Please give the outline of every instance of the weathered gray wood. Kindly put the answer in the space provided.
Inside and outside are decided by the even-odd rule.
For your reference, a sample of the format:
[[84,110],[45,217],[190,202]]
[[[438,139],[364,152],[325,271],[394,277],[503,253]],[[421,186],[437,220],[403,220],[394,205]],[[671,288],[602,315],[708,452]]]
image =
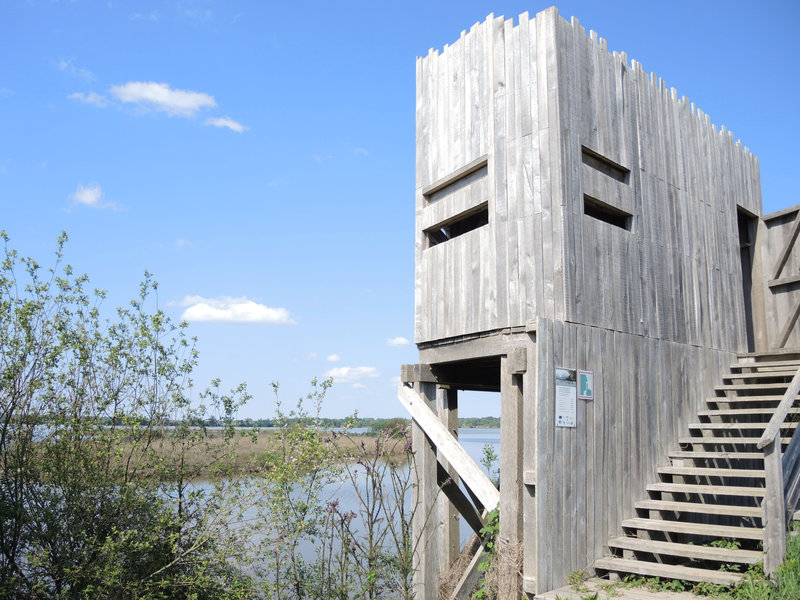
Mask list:
[[[481,515],[481,513],[465,494],[460,489],[457,482],[457,475],[450,473],[440,462],[437,471],[437,481],[444,495],[455,510],[462,516],[475,533],[480,535],[480,530],[485,526],[485,520]],[[446,543],[448,537],[440,533],[440,535]],[[440,565],[442,558],[440,554]]]
[[473,556],[469,564],[450,597],[450,600],[467,600],[471,599],[473,590],[476,586],[479,580],[481,572],[478,566],[483,560],[484,547],[481,545]]
[[[398,389],[398,398],[425,435],[432,441],[440,456],[447,460],[451,467],[479,498],[484,507],[490,510],[499,504],[499,492],[452,435],[441,423],[427,401],[415,390],[407,387],[401,383]],[[435,395],[433,401],[435,407]]]
[[[439,495],[438,502],[438,525],[439,529],[438,558],[439,571],[445,571],[459,557],[460,549],[459,511],[451,501],[449,494]],[[458,391],[439,388],[437,392],[437,411],[440,420],[454,438],[458,437]],[[452,489],[458,489],[458,475],[447,473],[449,465],[445,459],[439,459],[439,466],[448,474],[444,481],[449,480],[445,487]],[[438,476],[438,482],[441,487],[443,483],[440,470]]]
[[[504,398],[503,449],[509,440],[518,449],[501,459],[504,504],[503,515],[522,510],[523,574],[540,591],[561,583],[569,572],[582,568],[604,552],[603,541],[613,535],[670,453],[678,461],[700,456],[759,459],[757,453],[710,451],[736,447],[726,441],[690,441],[699,452],[675,453],[675,444],[708,396],[720,395],[694,431],[717,436],[742,415],[732,412],[754,387],[755,377],[714,388],[724,365],[746,348],[744,300],[737,227],[740,208],[758,217],[761,205],[758,160],[724,128],[715,127],[707,115],[623,53],[609,53],[606,42],[550,9],[518,20],[489,16],[440,52],[431,52],[417,64],[417,129],[415,331],[421,362],[437,365],[504,357],[499,386],[506,391],[516,379],[526,382],[516,423],[509,420]],[[795,210],[759,225],[752,294],[759,345],[800,345],[800,328],[787,326],[796,302],[783,291],[796,283],[770,287],[762,275],[773,274],[777,259],[783,260],[784,280],[795,278],[800,262],[788,247]],[[595,400],[578,403],[576,429],[555,428],[553,367],[583,368],[595,373]],[[484,203],[489,207],[489,223],[429,248],[423,231]],[[584,195],[631,215],[620,227],[584,213]],[[615,171],[584,164],[582,147],[603,165],[624,167]],[[677,480],[698,475],[689,464],[667,474]],[[438,383],[465,390],[466,377]],[[749,428],[764,427],[755,415]]]
[[782,399],[780,404],[775,411],[758,444],[758,449],[763,449],[769,444],[773,443],[782,428],[788,426],[785,422],[786,418],[793,406],[796,397],[800,391],[800,369],[798,369],[793,378]]
[[777,568],[782,562],[786,552],[786,526],[784,506],[784,488],[780,445],[773,443],[768,443],[764,448],[764,462],[766,478],[766,493],[762,504],[764,528],[764,569],[767,574],[773,574]]
[[[414,550],[412,558],[413,573],[413,584],[415,597],[427,599],[435,598],[437,581],[436,548],[436,498],[438,490],[437,479],[437,462],[433,443],[417,420],[412,420],[412,444],[414,455],[415,484],[412,501],[413,510],[412,527]],[[436,397],[435,385],[428,383],[415,383],[415,389],[406,388],[412,393],[422,407],[430,412],[435,409]]]
[[[523,453],[523,421],[522,416],[523,394],[521,376],[513,375],[511,361],[505,357],[501,361],[501,430],[500,453],[500,521],[499,526],[500,548],[504,545],[514,550],[522,541],[522,529],[523,519],[522,510],[523,486],[522,475]],[[498,589],[499,596],[511,598],[519,596],[520,583],[516,572],[503,571],[500,575]]]
[[794,222],[791,227],[791,231],[788,236],[784,244],[784,246],[775,266],[775,270],[771,280],[778,280],[794,248],[794,245],[800,232],[800,211],[798,211],[795,216]]

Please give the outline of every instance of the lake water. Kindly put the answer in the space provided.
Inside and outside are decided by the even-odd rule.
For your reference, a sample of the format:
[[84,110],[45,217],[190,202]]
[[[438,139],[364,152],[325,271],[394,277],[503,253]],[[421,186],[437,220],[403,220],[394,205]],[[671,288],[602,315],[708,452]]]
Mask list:
[[[471,458],[480,466],[484,452],[484,448],[488,443],[492,447],[496,455],[500,456],[500,428],[491,428],[487,429],[459,429],[459,441]],[[339,502],[339,510],[343,513],[350,511],[358,513],[359,503],[358,498],[352,483],[348,479],[327,484],[323,490],[322,497],[325,502],[335,500]],[[462,517],[460,529],[461,544],[463,545],[473,532]],[[316,549],[312,544],[302,548],[303,554],[313,555]],[[202,488],[206,486],[210,488],[210,484],[198,481],[197,485]],[[495,476],[499,465],[499,457],[494,466]],[[406,499],[410,507],[411,498]],[[480,468],[485,472],[484,466]]]

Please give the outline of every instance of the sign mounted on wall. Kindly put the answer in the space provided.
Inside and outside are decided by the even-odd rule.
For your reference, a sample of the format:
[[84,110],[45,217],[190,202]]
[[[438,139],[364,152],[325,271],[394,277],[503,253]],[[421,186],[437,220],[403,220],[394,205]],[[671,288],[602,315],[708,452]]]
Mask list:
[[594,398],[593,372],[580,370],[578,372],[578,398],[586,400],[593,400]]
[[555,401],[556,427],[576,428],[576,370],[572,369],[555,368]]

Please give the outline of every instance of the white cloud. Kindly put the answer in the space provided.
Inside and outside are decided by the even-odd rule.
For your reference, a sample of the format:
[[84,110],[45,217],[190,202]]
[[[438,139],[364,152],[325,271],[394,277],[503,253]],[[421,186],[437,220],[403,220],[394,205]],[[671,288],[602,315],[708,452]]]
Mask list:
[[188,321],[257,323],[272,325],[292,325],[297,324],[285,308],[273,308],[255,302],[245,297],[234,297],[222,296],[215,298],[205,298],[201,296],[191,295],[185,297],[180,304],[187,307],[180,318]]
[[360,147],[354,147],[353,152],[362,156],[367,157],[370,155],[370,152],[364,148]]
[[160,15],[158,11],[154,10],[147,14],[141,13],[134,13],[131,17],[132,20],[145,20],[153,22],[158,22],[160,19]]
[[316,359],[318,355],[317,354],[317,353],[312,352],[307,355],[309,359]]
[[387,346],[397,347],[409,345],[411,342],[407,338],[403,337],[395,337],[387,340]]
[[96,182],[85,186],[79,184],[75,192],[70,195],[74,204],[88,206],[93,208],[119,210],[119,206],[115,203],[111,202],[103,201],[103,192],[100,186]]
[[180,249],[191,246],[191,242],[189,240],[182,238],[178,238],[174,243],[174,244],[176,248]]
[[129,82],[122,85],[112,86],[109,92],[121,101],[127,103],[132,103],[166,113],[171,116],[193,117],[202,108],[216,106],[216,101],[212,96],[196,91],[173,89],[166,83],[144,82]]
[[14,93],[14,91],[10,88],[4,87],[0,87],[0,97],[5,98],[11,97]]
[[371,378],[375,378],[379,377],[379,372],[375,367],[363,366],[357,367],[339,367],[328,370],[324,375],[326,377],[332,377],[336,381],[346,383],[351,383],[360,379]]
[[246,127],[230,118],[226,116],[225,117],[209,118],[205,121],[205,125],[221,128],[228,128],[234,132],[241,133],[247,129]]
[[365,389],[366,387],[364,384],[360,383],[354,383],[350,386],[353,388],[358,389]]
[[69,73],[88,81],[94,81],[95,77],[93,73],[87,69],[74,64],[75,59],[73,56],[68,58],[61,58],[57,64],[59,70]]
[[76,92],[68,95],[68,98],[87,104],[95,105],[100,107],[104,107],[108,105],[108,99],[104,96],[91,91],[87,94]]
[[338,362],[342,359],[341,358],[338,354],[331,354],[326,357],[327,362]]

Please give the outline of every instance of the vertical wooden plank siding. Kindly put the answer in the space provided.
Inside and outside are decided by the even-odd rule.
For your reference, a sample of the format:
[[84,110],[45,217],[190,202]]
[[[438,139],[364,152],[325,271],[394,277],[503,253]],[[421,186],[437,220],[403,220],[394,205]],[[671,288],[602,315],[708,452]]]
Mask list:
[[[523,576],[525,591],[552,589],[605,553],[605,540],[619,534],[619,522],[632,514],[632,507],[735,353],[747,350],[738,231],[739,210],[761,216],[759,161],[726,128],[713,125],[709,116],[625,53],[608,53],[606,41],[551,8],[515,21],[492,15],[463,32],[454,43],[417,60],[416,140],[415,339],[422,349],[458,344],[461,339],[513,335],[529,347],[528,373],[514,376],[501,358],[502,432],[501,536],[524,543]],[[764,298],[765,338],[773,345],[784,335],[780,329],[800,306],[800,252],[785,250],[793,238],[795,211],[767,218],[759,227],[757,272],[771,278],[776,262],[783,262],[782,281],[754,280]],[[595,374],[595,399],[578,402],[577,428],[555,428],[554,377],[555,367],[586,369]],[[485,205],[489,222],[435,244],[425,231],[444,230]],[[427,538],[419,556],[419,581],[431,577],[427,561],[431,551]],[[787,345],[800,347],[800,322],[786,333]],[[429,477],[429,451],[422,436],[423,477]],[[449,540],[447,510],[440,506],[441,530]],[[449,542],[438,548],[442,563],[452,558]],[[460,179],[457,173],[474,162],[484,166]]]

